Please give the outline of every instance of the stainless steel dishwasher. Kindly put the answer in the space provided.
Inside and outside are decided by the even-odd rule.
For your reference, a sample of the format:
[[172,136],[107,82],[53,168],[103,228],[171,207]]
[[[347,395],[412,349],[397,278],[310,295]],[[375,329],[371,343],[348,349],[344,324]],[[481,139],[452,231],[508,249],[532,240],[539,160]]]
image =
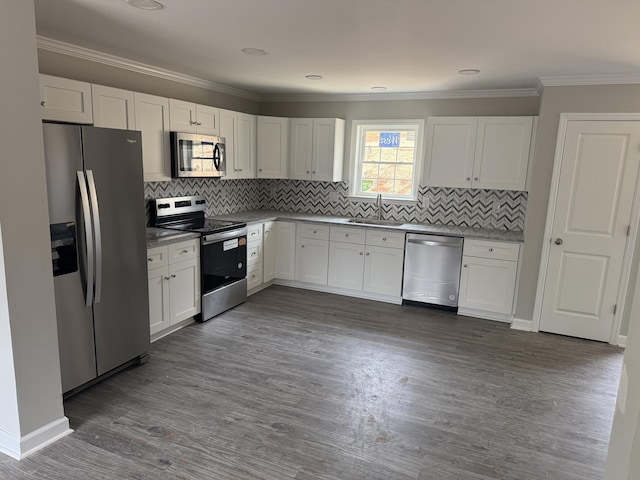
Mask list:
[[406,239],[403,289],[402,294],[403,300],[418,302],[449,307],[457,307],[458,300],[463,242],[463,238],[423,234],[407,234]]

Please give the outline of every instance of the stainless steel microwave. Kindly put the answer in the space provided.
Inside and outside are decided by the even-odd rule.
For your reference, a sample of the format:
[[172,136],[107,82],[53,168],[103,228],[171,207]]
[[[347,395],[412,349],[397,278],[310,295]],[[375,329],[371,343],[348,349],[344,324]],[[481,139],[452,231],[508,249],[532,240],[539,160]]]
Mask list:
[[220,177],[225,175],[226,162],[225,149],[225,138],[221,137],[175,132],[171,132],[172,169],[174,177]]

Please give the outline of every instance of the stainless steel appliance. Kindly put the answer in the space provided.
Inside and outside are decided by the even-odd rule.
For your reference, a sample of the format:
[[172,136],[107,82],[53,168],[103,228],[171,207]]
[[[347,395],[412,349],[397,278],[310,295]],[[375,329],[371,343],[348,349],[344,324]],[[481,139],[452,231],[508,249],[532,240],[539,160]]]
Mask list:
[[205,321],[245,301],[247,297],[246,262],[247,258],[247,224],[205,218],[206,202],[203,196],[191,196],[157,199],[154,203],[154,226],[198,233],[202,236],[200,254],[202,302],[200,320]]
[[226,162],[225,139],[221,137],[200,135],[176,132],[171,132],[170,136],[171,140],[172,161],[173,177],[219,177],[225,175]]
[[407,234],[406,238],[403,289],[402,296],[405,300],[449,307],[457,307],[458,301],[463,239],[455,237],[419,234]]
[[63,392],[72,393],[131,364],[146,362],[150,342],[142,158],[140,132],[46,123],[43,127],[49,208],[54,284]]

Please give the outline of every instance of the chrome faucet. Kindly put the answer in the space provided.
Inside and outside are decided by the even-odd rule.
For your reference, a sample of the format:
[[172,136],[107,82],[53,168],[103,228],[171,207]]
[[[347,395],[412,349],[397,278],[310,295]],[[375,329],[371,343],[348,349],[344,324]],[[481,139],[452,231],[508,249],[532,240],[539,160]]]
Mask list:
[[382,218],[382,197],[381,193],[378,193],[376,199],[377,216],[377,220],[381,220]]

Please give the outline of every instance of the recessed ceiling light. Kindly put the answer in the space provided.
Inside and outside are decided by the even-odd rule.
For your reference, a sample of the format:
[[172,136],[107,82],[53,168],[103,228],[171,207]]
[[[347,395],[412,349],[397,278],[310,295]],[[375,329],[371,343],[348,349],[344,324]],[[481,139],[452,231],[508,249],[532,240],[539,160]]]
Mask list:
[[305,78],[311,80],[322,80],[324,77],[321,75],[313,74],[309,74],[311,75],[305,75]]
[[458,73],[462,75],[472,75],[479,74],[481,70],[477,69],[463,69],[458,71]]
[[251,56],[263,56],[268,54],[268,52],[262,49],[256,48],[243,48],[242,51],[244,53]]
[[148,10],[158,10],[163,8],[163,4],[155,0],[125,0],[125,2],[131,6],[141,9]]
[[371,87],[371,90],[378,91],[382,91],[387,90],[387,87],[383,86],[375,86]]

